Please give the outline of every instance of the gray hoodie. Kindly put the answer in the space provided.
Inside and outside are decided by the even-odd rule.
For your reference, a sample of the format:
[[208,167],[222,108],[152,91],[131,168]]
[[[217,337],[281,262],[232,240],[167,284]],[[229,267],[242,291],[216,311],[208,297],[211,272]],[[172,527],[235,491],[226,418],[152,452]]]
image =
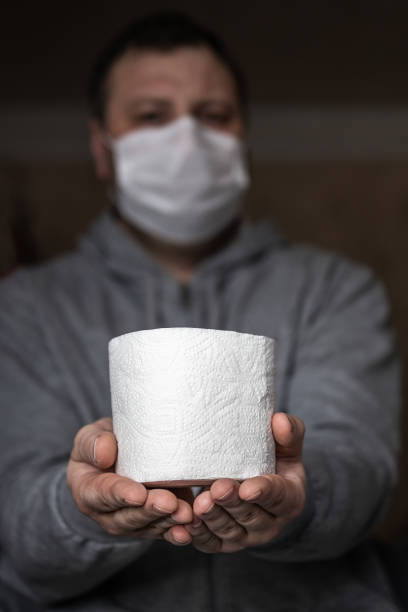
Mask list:
[[[95,222],[74,252],[34,268],[19,270],[0,284],[0,394],[3,426],[0,431],[0,577],[15,589],[44,604],[46,610],[97,612],[185,610],[195,612],[272,610],[276,612],[301,611],[395,611],[382,570],[370,548],[362,542],[384,515],[396,480],[399,419],[399,370],[384,292],[369,270],[312,247],[291,245],[280,236],[271,222],[243,223],[235,240],[200,264],[191,281],[183,286],[152,260],[108,212]],[[306,424],[304,459],[307,472],[307,503],[303,514],[271,543],[230,554],[203,554],[191,546],[175,547],[166,542],[112,536],[77,510],[66,484],[66,467],[75,434],[84,425],[110,414],[107,347],[110,338],[130,331],[169,326],[187,326],[234,330],[277,338],[277,409],[298,415]]]

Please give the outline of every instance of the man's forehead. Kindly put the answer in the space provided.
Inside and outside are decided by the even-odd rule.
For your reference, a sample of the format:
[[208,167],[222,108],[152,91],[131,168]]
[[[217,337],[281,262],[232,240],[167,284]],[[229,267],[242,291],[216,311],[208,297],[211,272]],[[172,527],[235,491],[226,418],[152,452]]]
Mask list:
[[187,47],[168,52],[152,51],[129,51],[116,61],[108,75],[107,86],[109,91],[119,93],[129,93],[148,96],[152,91],[164,95],[180,88],[184,90],[208,92],[209,87],[212,92],[221,94],[234,89],[233,77],[229,72],[210,50],[205,47]]

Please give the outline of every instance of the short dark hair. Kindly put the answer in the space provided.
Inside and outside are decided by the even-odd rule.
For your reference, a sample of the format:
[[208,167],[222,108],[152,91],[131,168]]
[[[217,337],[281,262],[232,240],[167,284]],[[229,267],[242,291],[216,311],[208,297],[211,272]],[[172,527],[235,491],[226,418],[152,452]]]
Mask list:
[[156,13],[137,19],[131,23],[111,41],[107,45],[99,56],[90,74],[88,89],[88,96],[92,115],[103,122],[106,92],[105,88],[107,76],[114,62],[129,50],[156,50],[164,52],[173,50],[183,47],[190,47],[207,46],[230,72],[234,79],[238,95],[244,113],[247,107],[247,84],[241,69],[224,44],[213,32],[197,23],[188,16],[182,13],[173,11]]

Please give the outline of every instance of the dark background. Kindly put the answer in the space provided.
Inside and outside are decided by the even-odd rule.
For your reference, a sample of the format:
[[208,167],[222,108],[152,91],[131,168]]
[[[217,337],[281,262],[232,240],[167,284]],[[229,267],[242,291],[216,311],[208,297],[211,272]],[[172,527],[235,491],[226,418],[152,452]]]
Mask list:
[[[16,265],[45,259],[71,247],[76,238],[107,202],[102,188],[96,183],[87,151],[85,89],[88,70],[102,44],[131,18],[159,8],[183,9],[223,36],[248,75],[253,104],[254,186],[246,207],[253,218],[272,213],[282,231],[290,238],[333,249],[373,267],[388,287],[405,363],[408,357],[408,238],[408,3],[394,1],[270,1],[142,2],[100,0],[81,2],[9,2],[1,17],[0,56],[0,275],[9,274]],[[388,538],[408,531],[408,454],[405,450],[408,433],[404,425],[401,482],[389,515],[380,532]]]

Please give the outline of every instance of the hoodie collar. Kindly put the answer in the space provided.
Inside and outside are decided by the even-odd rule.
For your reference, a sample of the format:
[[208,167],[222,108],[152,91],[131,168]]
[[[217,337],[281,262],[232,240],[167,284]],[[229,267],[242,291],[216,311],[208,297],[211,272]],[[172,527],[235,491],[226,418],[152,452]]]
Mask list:
[[[104,261],[108,268],[117,275],[129,277],[136,277],[141,275],[168,276],[167,271],[152,257],[142,247],[121,224],[111,211],[105,211],[91,226],[80,242],[80,249],[96,252]],[[282,237],[271,220],[268,218],[254,223],[244,219],[239,228],[235,237],[223,248],[213,255],[205,258],[197,267],[194,277],[210,274],[214,271],[230,269],[266,251],[281,248],[288,244],[286,239]]]

